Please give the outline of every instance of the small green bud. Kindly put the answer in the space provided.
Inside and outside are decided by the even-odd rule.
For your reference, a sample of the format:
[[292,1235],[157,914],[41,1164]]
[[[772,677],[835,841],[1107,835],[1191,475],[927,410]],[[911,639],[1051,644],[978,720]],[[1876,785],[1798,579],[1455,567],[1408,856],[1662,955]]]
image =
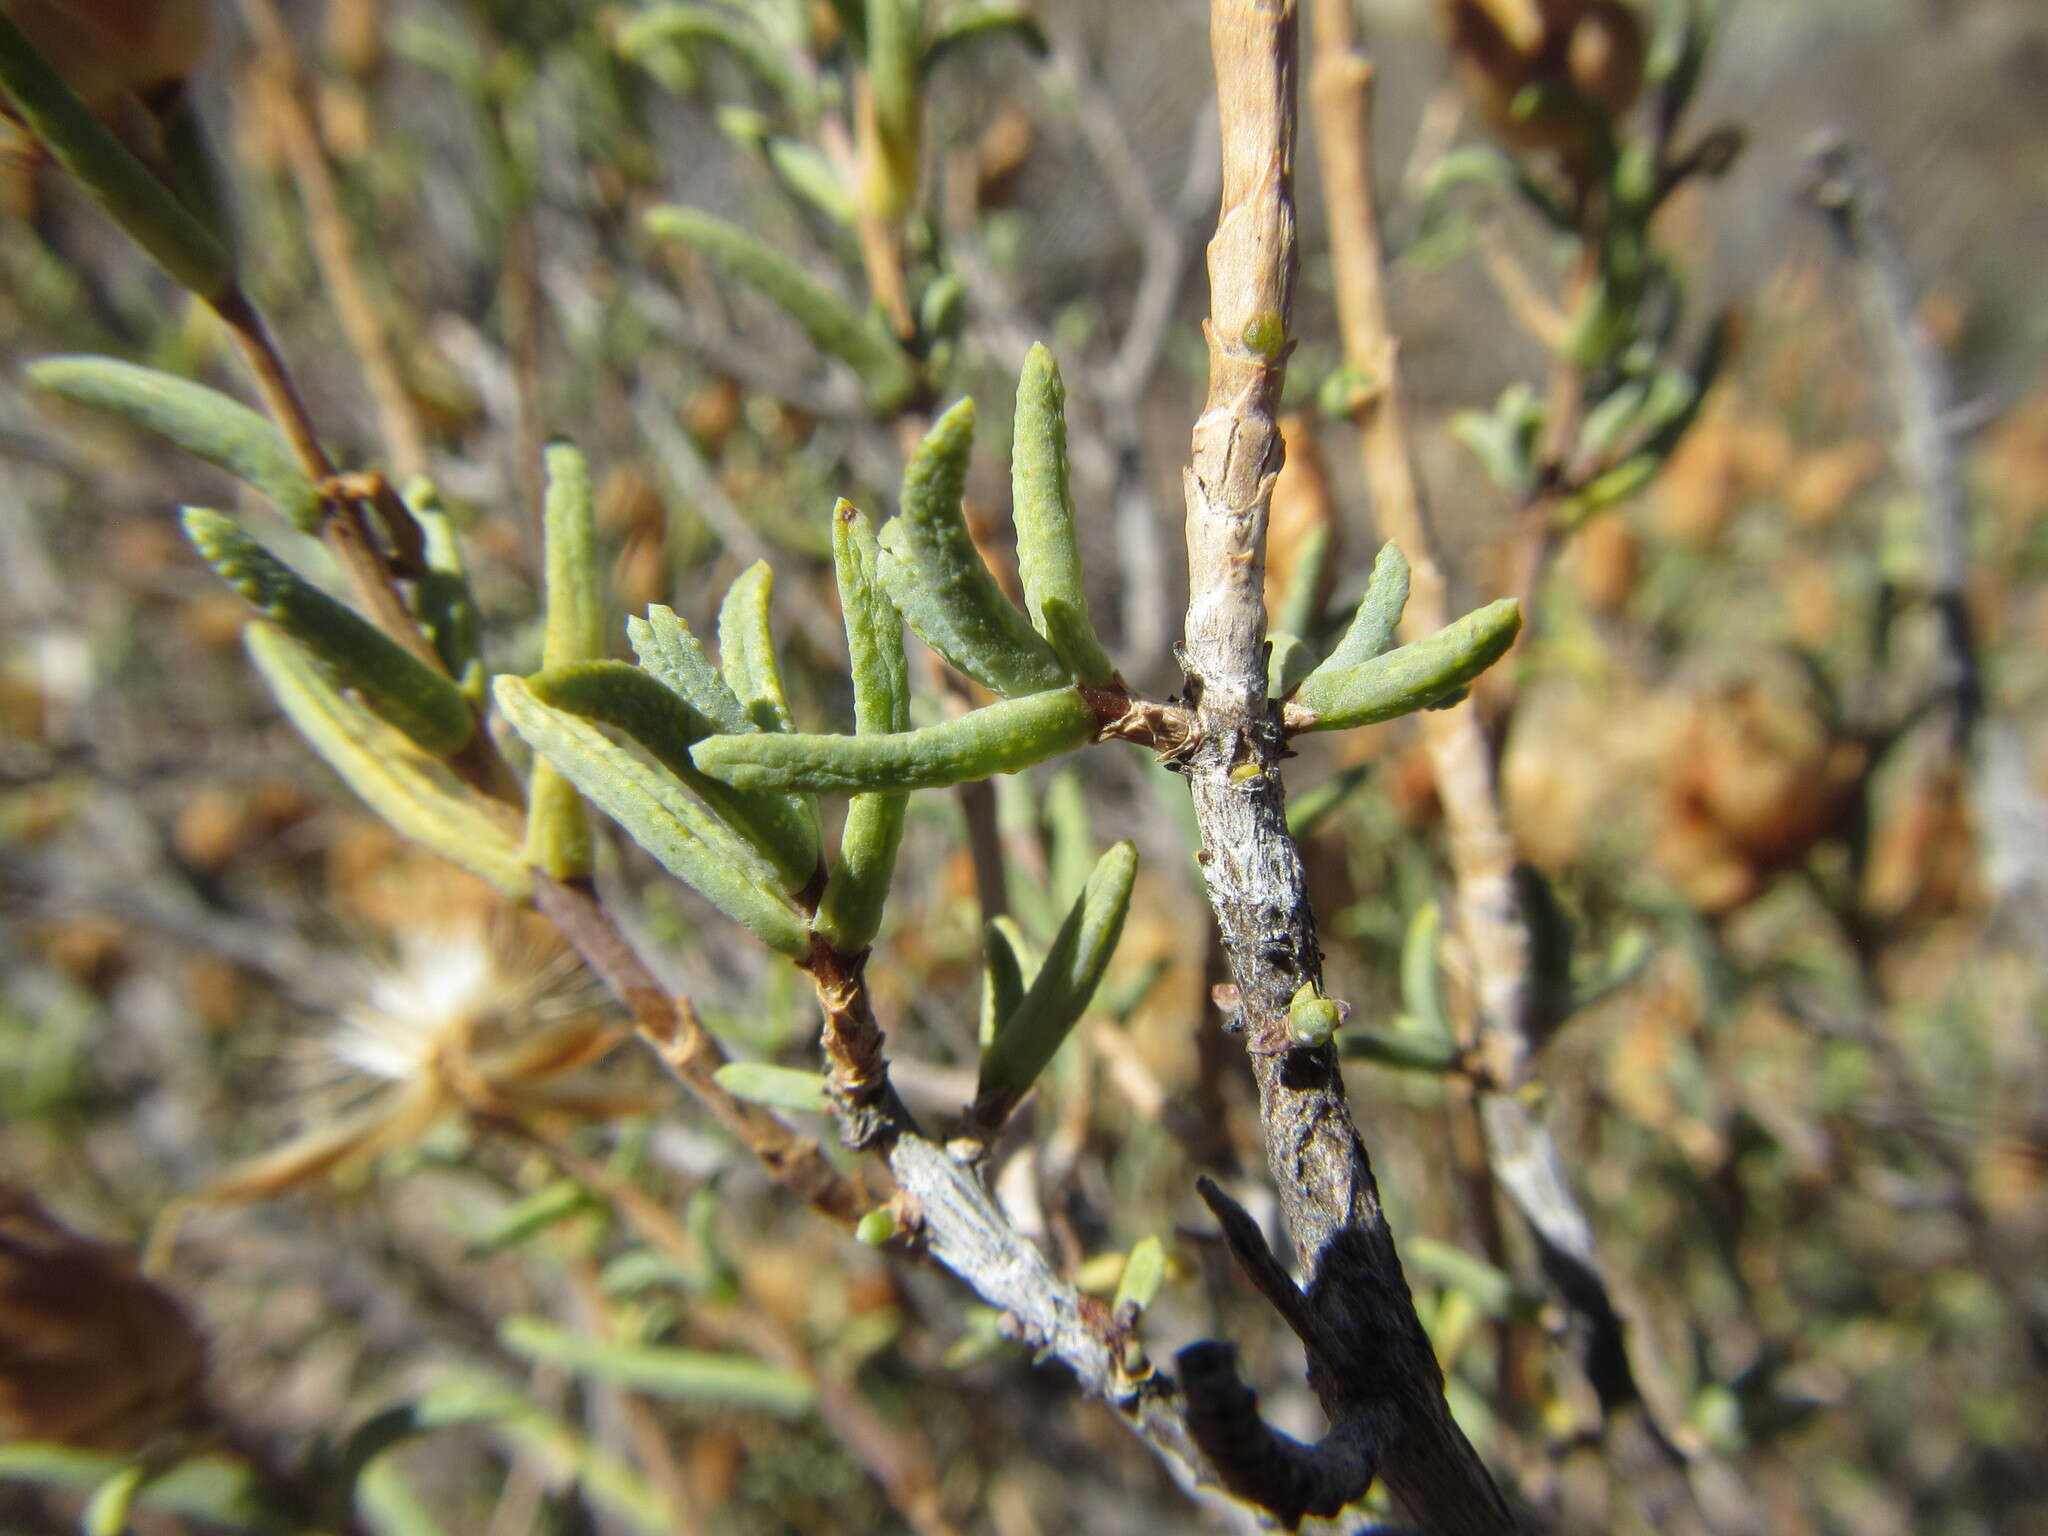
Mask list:
[[1349,1013],[1349,1005],[1320,996],[1313,983],[1305,983],[1296,993],[1290,1005],[1287,1028],[1290,1039],[1300,1047],[1318,1047],[1328,1044]]
[[900,1229],[894,1212],[886,1206],[870,1210],[861,1217],[855,1228],[855,1238],[862,1244],[872,1247],[880,1247],[896,1236]]
[[1268,362],[1278,362],[1284,354],[1288,343],[1285,321],[1277,312],[1268,311],[1260,314],[1246,325],[1241,337],[1244,347]]

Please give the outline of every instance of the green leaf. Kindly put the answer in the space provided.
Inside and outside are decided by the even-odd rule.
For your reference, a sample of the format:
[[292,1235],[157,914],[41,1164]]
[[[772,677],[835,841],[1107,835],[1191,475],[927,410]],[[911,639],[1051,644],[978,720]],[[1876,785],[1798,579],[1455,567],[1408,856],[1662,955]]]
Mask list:
[[1023,938],[1013,921],[1007,918],[998,918],[984,926],[984,967],[978,1042],[984,1051],[1021,1004],[1027,992],[1030,978]]
[[1509,649],[1521,628],[1519,606],[1513,599],[1503,599],[1464,616],[1436,633],[1369,661],[1343,668],[1326,663],[1304,681],[1293,702],[1314,714],[1308,730],[1344,729],[1388,720],[1426,708],[1465,688]]
[[1059,689],[983,707],[946,722],[913,731],[874,736],[784,735],[719,736],[699,743],[691,754],[700,770],[741,788],[855,792],[938,788],[1017,771],[1090,742],[1099,726],[1094,711],[1075,689]]
[[187,290],[207,301],[223,300],[234,286],[234,260],[226,247],[80,100],[4,11],[0,11],[0,96],[12,101],[16,114],[66,171],[156,263]]
[[856,55],[863,54],[866,46],[866,33],[865,0],[827,0],[845,35],[851,42]]
[[1380,549],[1368,586],[1345,636],[1323,664],[1324,668],[1341,669],[1356,666],[1381,656],[1394,644],[1397,628],[1409,598],[1411,574],[1407,560],[1396,545],[1390,542]]
[[1634,455],[1596,477],[1572,498],[1572,517],[1577,518],[1611,507],[1632,497],[1651,483],[1664,466],[1663,456],[1645,451]]
[[[843,499],[834,507],[833,524],[835,570],[849,649],[857,735],[888,735],[906,730],[910,722],[910,687],[900,616],[880,584],[880,546],[867,520]],[[849,805],[838,857],[831,869],[813,926],[841,954],[856,954],[869,947],[878,932],[897,857],[907,806],[905,793],[883,792],[855,795]]]
[[962,502],[974,428],[972,399],[962,399],[939,419],[909,462],[903,483],[901,512],[881,531],[881,578],[893,602],[923,640],[959,670],[1008,699],[1056,688],[1069,681],[1065,666],[1001,590],[976,547],[963,515]]
[[745,1356],[632,1344],[619,1344],[578,1337],[537,1318],[513,1317],[500,1326],[499,1341],[517,1356],[654,1396],[792,1418],[805,1416],[813,1406],[816,1391],[807,1377]]
[[773,865],[786,891],[802,891],[816,876],[819,854],[819,832],[810,806],[799,798],[783,794],[740,791],[699,771],[689,755],[692,745],[717,733],[702,713],[644,671],[621,662],[603,661],[552,669],[527,679],[527,687],[540,703],[622,730],[694,793],[725,823]]
[[1375,764],[1366,763],[1355,765],[1312,787],[1302,795],[1289,799],[1286,810],[1289,833],[1298,840],[1307,837],[1344,803],[1354,792],[1371,778]]
[[152,1469],[146,1460],[133,1460],[117,1469],[93,1490],[80,1517],[79,1526],[80,1536],[123,1536],[140,1492],[149,1479]]
[[[1067,903],[1055,903],[1046,870],[1023,858],[1005,858],[1004,883],[1011,913],[1027,932],[1047,940],[1056,931]],[[1027,775],[1008,775],[994,782],[996,833],[1006,845],[1037,845],[1044,840],[1049,829],[1041,816],[1040,799]],[[1099,848],[1089,830],[1079,856],[1084,862],[1081,881],[1092,867]]]
[[920,336],[932,345],[958,340],[967,310],[968,291],[965,284],[956,273],[940,273],[926,286],[919,299],[918,328]]
[[108,412],[168,439],[187,452],[238,477],[260,491],[281,514],[304,532],[318,531],[324,506],[320,492],[302,471],[282,433],[263,416],[218,391],[153,369],[98,356],[55,356],[30,364],[25,373],[34,384],[77,404]]
[[1528,383],[1519,381],[1504,389],[1492,413],[1469,411],[1459,413],[1451,419],[1451,432],[1479,461],[1491,479],[1505,492],[1519,497],[1528,494],[1536,482],[1535,455],[1546,412]]
[[915,367],[901,346],[884,329],[862,317],[765,242],[729,222],[691,209],[665,206],[647,214],[646,225],[656,237],[676,240],[702,253],[733,278],[756,289],[790,315],[816,346],[847,363],[860,377],[871,408],[885,414],[900,410],[917,394],[918,382]]
[[1647,72],[1656,90],[1660,120],[1676,125],[1691,102],[1703,73],[1715,30],[1726,7],[1725,0],[1704,0],[1669,12],[1653,44]]
[[1156,1299],[1166,1277],[1167,1257],[1163,1243],[1157,1236],[1147,1236],[1134,1245],[1126,1259],[1112,1304],[1112,1314],[1124,1315],[1127,1307],[1136,1314],[1147,1310]]
[[772,948],[794,959],[809,955],[809,936],[797,911],[780,890],[775,869],[689,795],[682,783],[665,769],[642,761],[577,716],[545,705],[515,676],[498,677],[494,692],[501,713],[520,735],[663,866]]
[[1408,1018],[1430,1039],[1449,1045],[1454,1038],[1437,955],[1441,934],[1441,912],[1436,902],[1429,901],[1417,908],[1405,930],[1400,959],[1401,1002]]
[[830,1107],[826,1094],[826,1079],[817,1073],[752,1062],[734,1062],[718,1068],[714,1075],[720,1086],[737,1098],[780,1110],[802,1113],[827,1113]]
[[720,734],[745,734],[759,729],[683,620],[670,609],[659,604],[650,608],[644,618],[628,619],[628,637],[644,669],[709,720]]
[[1630,930],[1617,940],[1603,963],[1589,974],[1575,976],[1567,1016],[1595,1007],[1622,991],[1642,975],[1655,954],[1655,948],[1648,936],[1640,930]]
[[1292,633],[1280,632],[1271,636],[1267,670],[1267,690],[1269,698],[1283,700],[1291,696],[1314,667],[1313,655],[1301,637]]
[[438,760],[418,750],[411,741],[338,691],[314,657],[281,629],[256,621],[245,628],[244,643],[254,664],[292,724],[370,809],[409,839],[480,877],[507,898],[523,902],[530,894],[530,876],[513,832]]
[[1088,608],[1070,484],[1063,381],[1052,353],[1042,343],[1032,347],[1021,372],[1017,393],[1012,464],[1013,500],[1019,574],[1033,626],[1052,648],[1074,679],[1087,686],[1108,686],[1117,674],[1094,631]]
[[707,41],[719,45],[761,82],[801,111],[810,94],[788,59],[773,41],[740,13],[728,7],[706,4],[675,3],[659,5],[633,14],[618,30],[616,45],[621,56],[639,64],[664,47]]
[[1500,150],[1486,144],[1470,144],[1457,147],[1440,156],[1429,169],[1420,189],[1422,203],[1428,204],[1458,188],[1466,186],[1505,188],[1513,185],[1516,175],[1515,163]]
[[1534,866],[1524,861],[1514,865],[1513,875],[1519,912],[1528,940],[1524,1018],[1532,1042],[1549,1037],[1570,1013],[1572,1000],[1572,960],[1577,941],[1577,926],[1547,879]]
[[1520,1310],[1520,1293],[1509,1275],[1477,1255],[1464,1249],[1423,1236],[1413,1236],[1402,1244],[1403,1261],[1415,1274],[1444,1288],[1468,1296],[1486,1316],[1500,1321],[1510,1318]]
[[422,533],[425,574],[415,583],[415,606],[422,629],[466,699],[475,707],[482,705],[486,679],[481,657],[481,620],[467,576],[453,524],[432,482],[420,478],[406,488],[404,499]]
[[638,1248],[627,1251],[606,1264],[600,1276],[600,1286],[607,1297],[631,1299],[651,1290],[664,1288],[686,1290],[695,1288],[695,1278],[690,1269],[665,1253],[650,1248]]
[[374,1462],[364,1469],[355,1486],[355,1497],[363,1516],[377,1536],[446,1536],[446,1528],[437,1520],[392,1460],[385,1459]]
[[790,732],[793,722],[775,654],[770,610],[774,573],[765,561],[758,561],[733,582],[720,609],[719,620],[720,660],[725,681],[759,731]]
[[1030,11],[1015,6],[997,3],[968,3],[951,8],[933,31],[923,53],[920,70],[927,79],[945,60],[979,45],[1005,36],[1015,38],[1033,53],[1042,56],[1048,52],[1048,43],[1042,28]]
[[726,107],[719,110],[716,117],[721,130],[737,142],[760,153],[786,191],[838,225],[850,229],[856,225],[857,213],[853,198],[834,164],[820,151],[804,141],[774,132],[770,120],[764,115],[745,108]]
[[560,1178],[518,1202],[484,1232],[469,1242],[468,1251],[472,1256],[487,1256],[520,1246],[530,1238],[570,1218],[605,1209],[581,1184]]
[[188,537],[216,572],[254,607],[308,649],[336,686],[355,690],[371,710],[434,755],[447,757],[464,746],[475,732],[476,720],[467,701],[449,678],[430,668],[359,615],[300,578],[222,513],[189,507],[182,516]]
[[833,549],[836,578],[849,649],[856,731],[862,735],[887,734],[908,730],[911,722],[911,685],[902,636],[902,619],[879,579],[883,554],[869,520],[843,499],[833,509]]
[[162,180],[187,211],[232,256],[234,252],[234,230],[229,192],[222,178],[220,163],[207,136],[195,99],[197,92],[185,91],[159,114]]
[[546,450],[547,487],[543,515],[546,611],[543,663],[548,669],[603,658],[608,636],[604,574],[596,547],[597,537],[590,470],[585,456],[571,444],[555,443]]
[[1313,982],[1304,982],[1291,1000],[1287,1022],[1287,1035],[1295,1045],[1305,1047],[1320,1047],[1328,1044],[1343,1024],[1349,1010],[1344,1003],[1321,996]]
[[1076,772],[1064,769],[1051,777],[1044,796],[1043,817],[1047,834],[1050,894],[1053,905],[1047,915],[1046,929],[1051,929],[1053,916],[1068,909],[1082,894],[1097,862],[1097,849],[1088,797]]
[[1013,1010],[982,1053],[978,1091],[971,1116],[977,1125],[991,1130],[998,1127],[1037,1080],[1089,1004],[1119,940],[1136,878],[1137,856],[1133,843],[1120,842],[1103,854],[1080,899],[1075,903],[1023,1000]]
[[[554,444],[546,452],[547,485],[543,513],[545,588],[544,667],[553,669],[601,659],[606,637],[604,578],[597,559],[594,505],[588,462],[571,444]],[[587,877],[592,871],[593,847],[588,819],[580,798],[552,763],[536,763],[529,785],[526,851],[528,862],[558,881]]]
[[925,41],[926,0],[866,0],[866,61],[877,152],[869,161],[864,195],[869,211],[884,222],[897,223],[908,213],[917,193],[921,157],[923,109],[921,67]]
[[1364,1060],[1392,1069],[1437,1074],[1450,1073],[1458,1068],[1463,1058],[1452,1042],[1428,1039],[1413,1035],[1354,1028],[1338,1036],[1340,1051],[1345,1058]]
[[1331,528],[1326,522],[1312,527],[1301,541],[1287,589],[1280,603],[1272,625],[1275,634],[1292,634],[1311,644],[1317,642],[1323,629],[1323,616],[1320,606],[1320,592],[1331,545]]
[[868,1210],[860,1219],[855,1228],[855,1238],[865,1246],[879,1247],[887,1243],[898,1234],[899,1224],[893,1211],[885,1206]]
[[[1320,415],[1329,420],[1357,420],[1383,392],[1383,382],[1369,369],[1344,363],[1325,377],[1317,391],[1317,408]],[[1411,263],[1419,262],[1418,248],[1428,237],[1426,231],[1410,243],[1402,259]]]
[[630,1464],[592,1444],[563,1421],[535,1407],[527,1394],[505,1387],[487,1378],[459,1378],[435,1387],[417,1406],[417,1417],[423,1430],[485,1424],[522,1460],[530,1461],[553,1485],[579,1484],[592,1502],[646,1536],[672,1536],[683,1518]]
[[1620,445],[1645,410],[1650,394],[1650,382],[1640,379],[1622,381],[1587,411],[1579,435],[1579,453],[1590,458],[1603,458]]

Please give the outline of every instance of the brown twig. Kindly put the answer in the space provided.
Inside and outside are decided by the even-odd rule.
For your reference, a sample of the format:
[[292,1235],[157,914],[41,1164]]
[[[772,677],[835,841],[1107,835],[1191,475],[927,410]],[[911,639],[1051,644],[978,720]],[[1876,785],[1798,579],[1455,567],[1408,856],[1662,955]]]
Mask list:
[[767,1169],[773,1177],[816,1209],[850,1225],[872,1204],[863,1191],[832,1167],[814,1142],[798,1136],[764,1108],[737,1099],[716,1081],[715,1073],[728,1061],[720,1044],[703,1028],[688,998],[669,995],[624,937],[592,891],[585,886],[556,881],[535,870],[535,904],[629,1011],[639,1032],[666,1067]]
[[342,208],[334,176],[311,116],[314,84],[274,0],[242,0],[242,10],[256,38],[263,83],[262,109],[278,131],[306,210],[310,241],[339,325],[356,357],[377,418],[380,439],[391,454],[392,471],[402,483],[427,472],[429,458],[426,434],[361,270],[355,239]]
[[[1514,1516],[1444,1403],[1442,1373],[1415,1312],[1364,1145],[1351,1120],[1334,1051],[1285,1049],[1285,1014],[1298,987],[1320,979],[1321,957],[1299,852],[1287,831],[1278,769],[1284,741],[1265,689],[1264,534],[1271,493],[1283,452],[1277,417],[1297,261],[1292,184],[1296,115],[1296,9],[1291,0],[1214,0],[1210,14],[1223,150],[1222,212],[1211,247],[1210,389],[1185,482],[1191,595],[1183,657],[1198,728],[1179,764],[1188,777],[1203,841],[1202,865],[1240,1005],[1236,1023],[1249,1033],[1269,1158],[1290,1233],[1308,1268],[1307,1306],[1332,1360],[1311,1377],[1333,1426],[1322,1465],[1342,1452],[1353,1484],[1322,1493],[1362,1498],[1376,1471],[1430,1533],[1496,1533],[1515,1530]],[[1243,1427],[1242,1384],[1203,1356],[1188,1377],[1190,1423]]]
[[845,957],[814,933],[811,957],[803,964],[813,981],[823,1016],[822,1048],[828,1068],[827,1089],[840,1129],[842,1142],[854,1151],[886,1150],[898,1136],[917,1133],[917,1126],[889,1080],[883,1032],[873,1010],[865,979],[865,954]]
[[325,506],[320,533],[371,619],[420,659],[439,669],[441,664],[412,617],[375,542],[366,513],[358,503],[334,490],[335,465],[320,443],[300,393],[260,314],[239,286],[232,286],[212,303],[242,355],[272,418],[283,432],[305,476],[321,489]]

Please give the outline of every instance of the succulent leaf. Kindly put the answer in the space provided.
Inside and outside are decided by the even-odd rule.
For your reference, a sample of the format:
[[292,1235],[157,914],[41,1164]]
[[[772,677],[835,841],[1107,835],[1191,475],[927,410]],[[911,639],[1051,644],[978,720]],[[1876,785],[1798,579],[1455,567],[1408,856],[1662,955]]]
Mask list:
[[1000,589],[976,547],[963,515],[962,502],[974,427],[973,401],[962,399],[939,419],[910,461],[904,479],[901,513],[883,528],[881,577],[891,599],[923,640],[959,670],[1009,699],[1057,688],[1070,679],[1058,657]]
[[1374,659],[1345,668],[1326,663],[1305,679],[1294,701],[1312,715],[1307,730],[1344,729],[1388,720],[1438,704],[1466,687],[1506,652],[1520,631],[1521,620],[1517,602],[1506,598],[1469,614],[1429,636]]
[[44,358],[25,370],[34,384],[75,403],[108,412],[166,438],[189,453],[240,478],[260,491],[284,517],[305,533],[318,530],[324,505],[319,491],[303,472],[281,432],[259,413],[217,391],[161,371],[104,357],[79,355]]
[[801,917],[779,887],[776,870],[737,835],[700,805],[672,773],[640,759],[608,739],[589,721],[541,703],[521,679],[503,675],[496,680],[495,695],[500,712],[527,742],[667,869],[772,948],[794,959],[809,954],[809,936]]
[[371,710],[435,756],[447,757],[469,742],[477,723],[466,698],[450,679],[425,664],[355,612],[302,579],[222,513],[188,507],[183,518],[188,538],[217,573],[255,608],[306,647],[336,686],[355,690]]
[[[879,582],[880,544],[864,516],[843,500],[834,508],[833,529],[835,568],[849,648],[857,735],[887,735],[906,730],[910,721],[910,690],[901,619]],[[854,795],[849,805],[838,856],[830,872],[815,923],[816,930],[841,953],[858,953],[871,945],[879,928],[904,824],[908,796],[898,791]]]
[[809,805],[798,797],[770,792],[741,791],[698,770],[690,756],[691,746],[716,733],[713,722],[646,672],[620,661],[599,661],[549,669],[526,680],[528,688],[539,702],[623,731],[699,797],[722,820],[774,866],[785,890],[799,892],[815,878],[819,852],[818,829]]
[[1080,898],[1075,903],[1025,995],[998,1028],[983,1053],[973,1119],[982,1128],[997,1128],[1040,1076],[1090,1002],[1120,938],[1135,880],[1138,854],[1129,841],[1114,844],[1098,862]]
[[509,899],[525,900],[531,890],[527,867],[510,827],[496,818],[439,760],[420,751],[406,738],[339,691],[312,654],[278,627],[258,620],[247,625],[243,641],[253,663],[293,726],[370,809],[409,839],[476,875]]
[[1070,484],[1063,384],[1054,354],[1041,344],[1033,347],[1022,368],[1017,393],[1012,464],[1013,516],[1016,525],[1019,574],[1032,623],[1076,680],[1090,686],[1106,686],[1115,679],[1114,667],[1094,631],[1088,608]]
[[804,735],[718,736],[695,746],[692,758],[704,772],[741,788],[852,792],[938,788],[1017,771],[1088,743],[1098,727],[1094,711],[1076,690],[1058,689],[1023,698],[1002,701],[937,725],[906,732],[872,736]]

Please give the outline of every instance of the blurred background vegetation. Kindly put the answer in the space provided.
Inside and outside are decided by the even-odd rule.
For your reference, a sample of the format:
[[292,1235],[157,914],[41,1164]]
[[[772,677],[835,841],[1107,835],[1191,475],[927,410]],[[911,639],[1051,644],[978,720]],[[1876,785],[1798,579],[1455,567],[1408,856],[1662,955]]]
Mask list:
[[[1695,422],[1662,473],[1567,540],[1496,690],[1507,814],[1585,976],[1618,983],[1547,1046],[1542,1090],[1668,1431],[1742,1490],[1734,1505],[1775,1532],[2022,1533],[2048,1522],[2048,318],[2048,20],[2032,0],[1740,0],[1719,35],[1698,111],[1748,140],[1727,176],[1687,187],[1658,226],[1688,291],[1689,324],[1730,305],[1733,347]],[[362,1502],[378,1532],[1148,1532],[1195,1518],[1144,1452],[945,1279],[863,1249],[793,1205],[630,1050],[604,1061],[541,1138],[460,1116],[340,1177],[241,1162],[320,1128],[449,1028],[610,1017],[536,931],[353,804],[278,718],[240,656],[241,606],[185,548],[172,510],[232,495],[226,481],[153,440],[30,393],[18,365],[53,351],[102,351],[239,388],[221,333],[55,177],[0,163],[0,1169],[83,1233],[167,1254],[161,1275],[206,1339],[208,1384],[242,1451],[306,1481],[383,1447]],[[835,496],[891,507],[902,443],[781,315],[639,223],[657,201],[720,211],[834,281],[861,270],[852,234],[802,194],[784,92],[715,40],[626,48],[627,11],[569,0],[300,0],[290,60],[227,17],[193,96],[227,164],[247,272],[343,461],[432,471],[457,518],[503,670],[536,666],[540,451],[565,436],[591,455],[620,612],[668,601],[701,629],[736,572],[771,554],[797,715],[844,716],[825,513]],[[1204,10],[1192,0],[1040,1],[1047,50],[997,36],[936,70],[911,255],[965,279],[945,394],[976,393],[995,441],[1025,345],[1053,343],[1073,393],[1077,493],[1105,637],[1134,685],[1168,692],[1183,588],[1178,481],[1203,384],[1201,247],[1214,214]],[[1251,1081],[1208,996],[1216,964],[1177,789],[1134,751],[1000,784],[1009,905],[1041,942],[1106,840],[1135,837],[1145,873],[1115,967],[998,1172],[1004,1201],[1063,1269],[1108,1298],[1134,1245],[1157,1236],[1169,1263],[1144,1331],[1155,1355],[1208,1333],[1239,1339],[1276,1422],[1317,1433],[1295,1348],[1234,1273],[1190,1184],[1208,1168],[1258,1210],[1262,1158]],[[1550,365],[1503,295],[1504,272],[1556,288],[1572,252],[1511,196],[1430,195],[1443,155],[1481,138],[1421,0],[1366,0],[1395,322],[1446,562],[1464,607],[1517,587],[1515,509],[1452,424]],[[1592,1433],[1597,1412],[1524,1239],[1474,1172],[1461,1079],[1359,1062],[1350,1085],[1461,1422],[1511,1485],[1569,1529],[1673,1529]],[[1887,183],[1920,306],[1955,378],[1972,516],[1969,591],[1989,703],[1967,775],[1915,710],[1938,670],[1921,505],[1895,466],[1893,416],[1843,261],[1799,197],[1809,134],[1825,124],[1861,143]],[[1366,1019],[1462,1030],[1471,1011],[1431,773],[1406,724],[1306,747],[1289,786],[1318,796],[1305,844],[1333,985]],[[958,801],[919,796],[872,978],[906,1096],[956,1106],[971,1090],[983,912]],[[1317,403],[1339,360],[1308,135],[1292,459],[1274,516],[1277,564],[1326,537],[1339,593],[1358,591],[1377,546],[1346,422]],[[659,881],[634,911],[639,935],[738,1056],[812,1066],[817,1018],[791,974]],[[70,1530],[98,1463],[8,1462],[0,1446],[0,1528]],[[768,36],[829,24],[804,4],[760,5]],[[216,1529],[163,1499],[135,1530]],[[1000,457],[983,454],[969,496],[1000,512]],[[336,295],[336,243],[361,292]],[[391,352],[365,373],[364,327]]]

